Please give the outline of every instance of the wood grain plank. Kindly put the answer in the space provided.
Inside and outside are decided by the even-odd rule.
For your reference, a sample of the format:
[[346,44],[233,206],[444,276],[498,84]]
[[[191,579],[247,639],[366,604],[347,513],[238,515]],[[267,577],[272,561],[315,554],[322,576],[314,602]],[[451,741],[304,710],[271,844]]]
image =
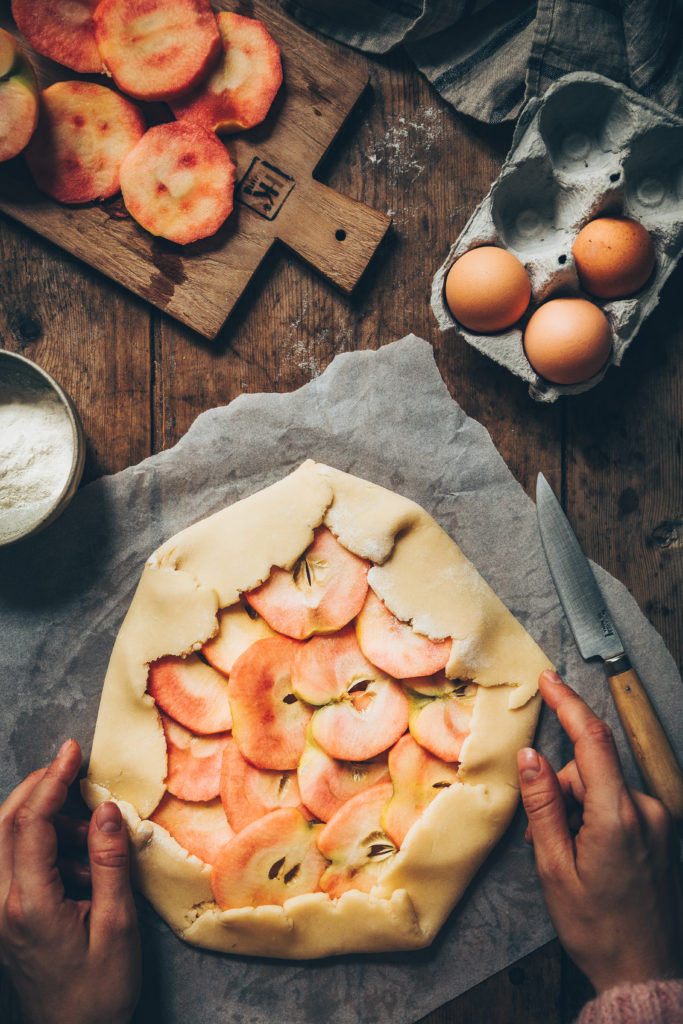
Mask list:
[[418,1024],[496,1024],[563,1024],[560,986],[562,963],[558,942],[552,942],[535,951],[422,1019]]

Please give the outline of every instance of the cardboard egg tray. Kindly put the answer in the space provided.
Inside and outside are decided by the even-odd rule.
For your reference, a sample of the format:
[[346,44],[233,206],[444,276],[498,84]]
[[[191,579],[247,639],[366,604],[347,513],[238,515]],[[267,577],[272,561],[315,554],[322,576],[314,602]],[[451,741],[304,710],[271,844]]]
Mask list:
[[[531,397],[549,403],[563,395],[580,393],[597,385],[611,365],[618,365],[642,323],[656,305],[662,286],[680,257],[683,239],[683,120],[631,90],[594,73],[576,73],[565,76],[524,108],[515,130],[511,149],[496,181],[463,230],[433,280],[432,308],[442,331],[456,327],[471,345],[528,382]],[[531,314],[546,300],[573,295],[589,299],[605,311],[614,339],[610,359],[600,372],[588,380],[576,385],[555,385],[541,378],[528,363],[523,348],[523,330]],[[531,281],[532,297],[526,314],[514,327],[494,335],[476,334],[457,324],[443,298],[446,272],[463,253],[482,244],[507,248],[525,265]],[[652,236],[657,261],[652,277],[633,297],[617,300],[600,300],[580,288],[571,246],[582,226],[599,215],[627,216],[640,222]]]

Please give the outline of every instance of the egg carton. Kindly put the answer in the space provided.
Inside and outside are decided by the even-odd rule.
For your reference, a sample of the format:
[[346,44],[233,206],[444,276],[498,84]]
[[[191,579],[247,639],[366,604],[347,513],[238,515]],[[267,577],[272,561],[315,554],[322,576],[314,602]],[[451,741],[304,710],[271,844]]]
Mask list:
[[[661,289],[679,258],[683,241],[683,120],[631,90],[596,73],[569,73],[549,88],[542,98],[531,99],[520,115],[509,152],[499,176],[466,225],[433,280],[431,307],[442,331],[456,326],[467,342],[529,383],[531,398],[550,403],[562,395],[582,393],[598,384],[611,365],[619,365],[629,344],[658,301]],[[537,307],[549,299],[570,296],[587,298],[602,309],[610,324],[613,340],[611,357],[599,373],[578,385],[556,385],[541,378],[528,363],[523,348],[523,329]],[[472,333],[456,322],[444,300],[444,279],[456,259],[471,248],[488,244],[507,248],[524,264],[531,281],[532,297],[526,314],[513,328],[491,335]],[[639,221],[651,234],[657,262],[651,279],[631,298],[607,301],[595,298],[581,288],[571,249],[577,234],[586,223],[601,215],[624,216]]]

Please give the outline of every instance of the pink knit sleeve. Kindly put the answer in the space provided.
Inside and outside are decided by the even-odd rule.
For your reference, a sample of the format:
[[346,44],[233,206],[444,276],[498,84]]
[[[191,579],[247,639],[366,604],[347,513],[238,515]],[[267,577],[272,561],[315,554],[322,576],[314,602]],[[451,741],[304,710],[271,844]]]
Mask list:
[[616,987],[603,993],[587,1004],[575,1024],[683,1024],[683,980],[671,980],[669,981],[656,981]]

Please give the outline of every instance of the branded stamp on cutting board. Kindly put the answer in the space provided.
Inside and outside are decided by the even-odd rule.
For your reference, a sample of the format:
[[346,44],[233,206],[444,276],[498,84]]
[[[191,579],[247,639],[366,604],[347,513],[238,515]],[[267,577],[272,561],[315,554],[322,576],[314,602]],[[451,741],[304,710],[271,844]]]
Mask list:
[[[236,208],[215,236],[184,248],[146,234],[125,212],[121,198],[80,206],[64,206],[35,188],[20,157],[0,168],[0,209],[208,338],[215,337],[270,248],[280,241],[344,292],[353,290],[389,227],[391,218],[318,182],[312,176],[368,82],[367,74],[354,57],[311,35],[276,10],[254,1],[252,15],[264,21],[282,51],[284,82],[266,121],[255,129],[223,139],[237,168]],[[74,78],[75,74],[29,51],[42,88],[57,78]],[[0,25],[17,34],[9,15],[1,12]],[[214,10],[231,8],[229,0],[216,0]]]

